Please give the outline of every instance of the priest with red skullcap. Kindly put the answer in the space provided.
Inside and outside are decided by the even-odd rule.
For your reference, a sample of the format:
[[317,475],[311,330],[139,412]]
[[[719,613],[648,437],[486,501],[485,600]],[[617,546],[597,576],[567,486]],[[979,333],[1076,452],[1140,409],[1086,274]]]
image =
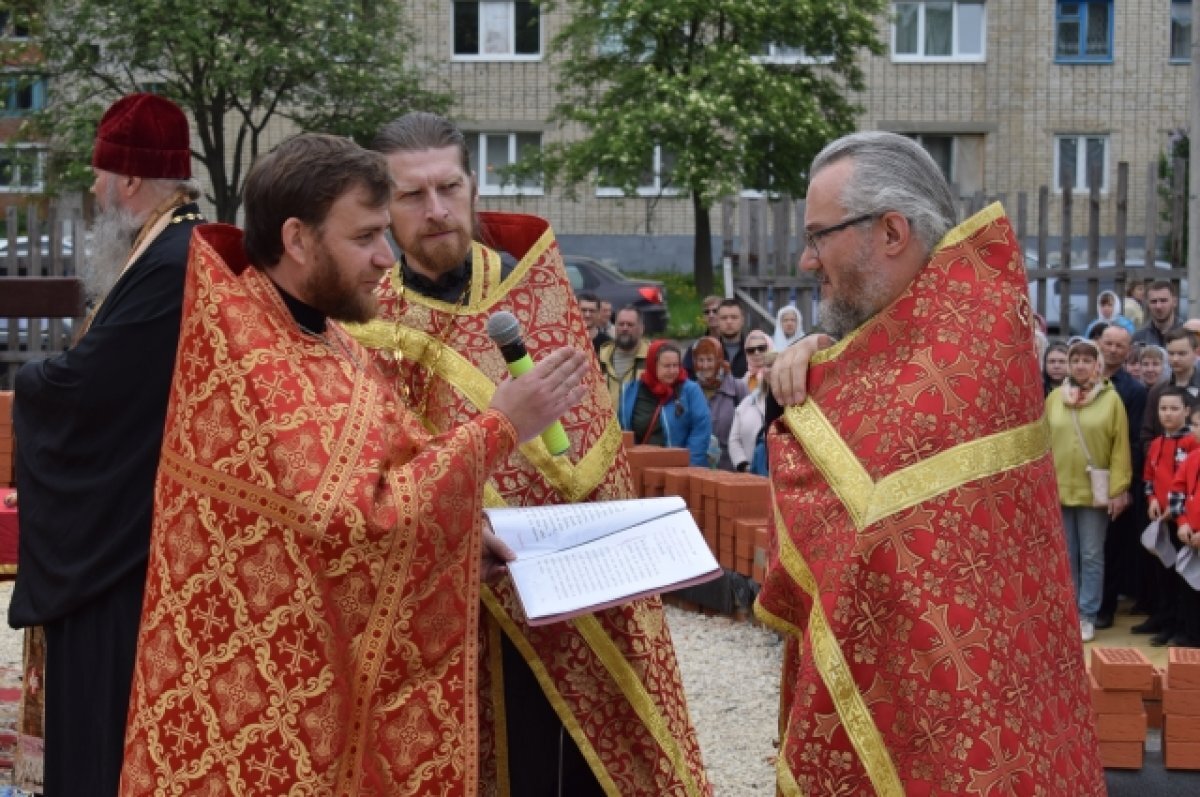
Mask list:
[[163,97],[138,92],[115,101],[100,120],[92,160],[97,215],[87,264],[80,275],[94,308],[70,351],[22,366],[15,378],[14,430],[21,442],[16,464],[19,501],[19,572],[9,611],[9,624],[27,631],[26,691],[22,717],[25,753],[38,745],[44,709],[44,782],[40,791],[45,795],[116,795],[148,553],[155,477],[179,332],[187,252],[192,230],[201,219],[192,174],[188,122],[180,107]]

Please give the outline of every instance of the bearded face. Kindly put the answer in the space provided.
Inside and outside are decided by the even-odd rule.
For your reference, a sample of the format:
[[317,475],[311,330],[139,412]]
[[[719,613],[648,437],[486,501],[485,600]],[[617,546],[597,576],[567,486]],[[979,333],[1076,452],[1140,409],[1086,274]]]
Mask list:
[[91,238],[90,253],[84,254],[80,274],[88,298],[96,300],[102,299],[111,289],[121,274],[129,258],[134,241],[143,224],[144,220],[121,204],[116,183],[112,180],[105,180],[99,187],[97,202],[99,211],[90,230]]

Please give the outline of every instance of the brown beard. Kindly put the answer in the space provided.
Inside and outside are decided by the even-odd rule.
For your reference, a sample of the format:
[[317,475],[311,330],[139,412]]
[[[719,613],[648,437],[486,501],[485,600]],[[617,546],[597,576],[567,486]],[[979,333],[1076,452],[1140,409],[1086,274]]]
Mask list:
[[367,297],[358,291],[355,284],[348,285],[335,260],[324,244],[320,242],[317,254],[316,267],[305,284],[305,292],[311,306],[334,320],[353,323],[364,323],[373,319],[377,311],[377,304],[373,296]]

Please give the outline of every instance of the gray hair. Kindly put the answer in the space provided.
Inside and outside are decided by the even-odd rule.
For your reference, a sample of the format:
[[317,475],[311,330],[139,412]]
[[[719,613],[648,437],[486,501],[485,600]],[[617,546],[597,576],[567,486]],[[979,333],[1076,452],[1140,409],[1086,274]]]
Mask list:
[[386,156],[398,152],[408,152],[455,147],[459,149],[463,171],[467,174],[471,174],[470,155],[463,133],[448,119],[437,114],[426,112],[410,112],[388,123],[378,131],[370,146],[371,149]]
[[170,178],[155,179],[143,178],[143,184],[150,188],[155,195],[164,199],[176,192],[184,194],[188,200],[193,201],[199,199],[201,195],[200,182],[195,178],[180,179]]
[[905,216],[928,254],[956,223],[957,211],[950,187],[935,161],[918,143],[907,137],[885,131],[865,131],[846,136],[829,143],[813,160],[809,178],[824,168],[846,158],[853,159],[853,169],[842,190],[841,202],[848,216],[896,211]]

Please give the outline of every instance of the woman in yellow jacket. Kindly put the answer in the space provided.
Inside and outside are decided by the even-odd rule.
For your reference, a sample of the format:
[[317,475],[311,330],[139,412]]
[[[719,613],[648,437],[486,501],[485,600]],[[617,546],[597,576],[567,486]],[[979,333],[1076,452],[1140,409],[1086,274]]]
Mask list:
[[[1046,397],[1046,416],[1050,426],[1052,447],[1068,551],[1079,611],[1082,639],[1089,642],[1094,636],[1094,621],[1100,606],[1104,576],[1104,546],[1108,523],[1128,507],[1132,471],[1126,411],[1115,388],[1101,376],[1099,351],[1092,341],[1077,341],[1068,350],[1069,376]],[[1092,467],[1109,470],[1108,498],[1102,505],[1095,502],[1088,472],[1089,460]]]

